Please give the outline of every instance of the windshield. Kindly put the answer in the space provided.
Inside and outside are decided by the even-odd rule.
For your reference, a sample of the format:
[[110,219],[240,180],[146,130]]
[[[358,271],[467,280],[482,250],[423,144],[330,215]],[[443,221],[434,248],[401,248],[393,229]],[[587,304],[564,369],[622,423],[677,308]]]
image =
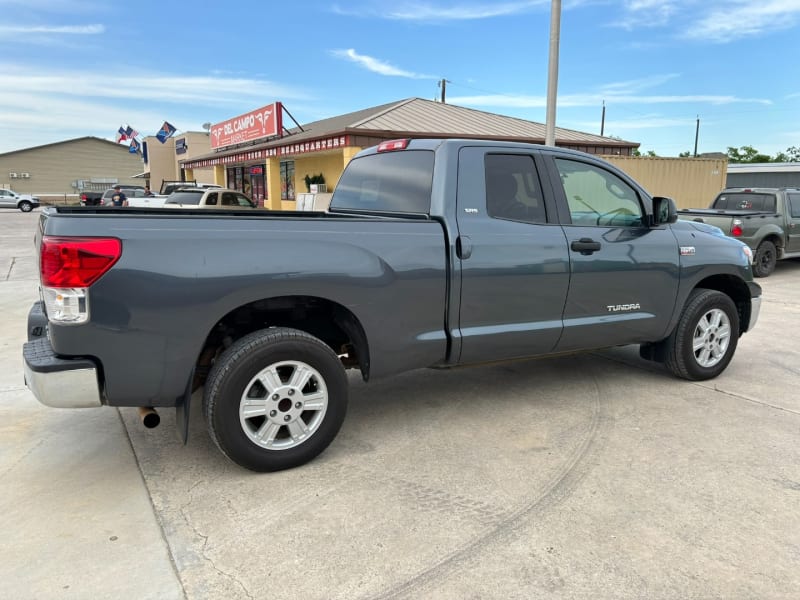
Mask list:
[[732,209],[749,210],[772,211],[776,210],[776,196],[773,194],[748,192],[727,192],[719,195],[712,207],[716,209]]
[[186,190],[178,191],[172,193],[165,203],[168,204],[188,204],[199,205],[199,204],[204,192],[203,190],[194,191]]
[[427,213],[430,209],[434,156],[434,152],[426,150],[405,150],[369,155],[355,159],[349,163],[337,185],[331,201],[331,210],[341,209],[382,212]]

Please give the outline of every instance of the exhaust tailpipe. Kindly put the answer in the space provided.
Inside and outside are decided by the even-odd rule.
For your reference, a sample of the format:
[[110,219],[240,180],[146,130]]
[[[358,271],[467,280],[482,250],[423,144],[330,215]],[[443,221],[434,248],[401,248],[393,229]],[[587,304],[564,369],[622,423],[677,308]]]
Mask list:
[[160,422],[160,416],[153,407],[138,407],[138,413],[141,421],[145,428],[151,429],[157,427]]

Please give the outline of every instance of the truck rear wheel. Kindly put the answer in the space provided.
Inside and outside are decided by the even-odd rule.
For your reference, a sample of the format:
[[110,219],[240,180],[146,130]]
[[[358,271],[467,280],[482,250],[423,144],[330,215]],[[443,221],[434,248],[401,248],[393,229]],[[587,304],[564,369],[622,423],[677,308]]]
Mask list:
[[777,253],[776,248],[773,242],[766,240],[761,242],[756,251],[753,263],[753,274],[757,277],[767,277],[774,271],[777,259]]
[[238,340],[217,359],[209,375],[204,391],[204,413],[211,438],[226,456],[243,467],[256,471],[276,471],[302,465],[320,454],[331,442],[338,432],[346,414],[348,386],[344,368],[335,353],[320,340],[302,331],[286,328],[271,328],[252,333]]
[[729,296],[717,291],[705,289],[696,289],[690,294],[676,328],[667,340],[666,366],[675,375],[682,378],[695,381],[710,379],[723,372],[732,358],[738,343],[739,331],[739,321],[737,308]]

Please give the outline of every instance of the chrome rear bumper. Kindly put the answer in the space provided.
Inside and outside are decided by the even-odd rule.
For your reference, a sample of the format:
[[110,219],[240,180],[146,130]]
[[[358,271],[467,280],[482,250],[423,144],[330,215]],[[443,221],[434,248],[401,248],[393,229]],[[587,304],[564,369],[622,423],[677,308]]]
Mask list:
[[86,408],[102,406],[96,367],[92,361],[86,358],[66,359],[56,356],[47,338],[42,337],[25,343],[23,349],[25,383],[41,404],[57,408]]

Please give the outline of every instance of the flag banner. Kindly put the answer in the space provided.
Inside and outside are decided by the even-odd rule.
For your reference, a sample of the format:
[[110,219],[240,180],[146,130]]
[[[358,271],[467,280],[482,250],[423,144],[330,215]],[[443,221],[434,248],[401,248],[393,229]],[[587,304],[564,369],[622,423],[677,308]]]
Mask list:
[[170,122],[165,121],[161,128],[156,135],[157,139],[163,144],[170,137],[176,132],[176,128],[169,123]]
[[128,125],[125,131],[126,134],[128,138],[135,138],[139,137],[139,132],[134,129],[129,125]]
[[129,151],[131,153],[138,153],[139,150],[141,145],[135,138],[132,138],[130,142]]
[[141,150],[143,161],[146,165],[148,162],[148,150],[147,141],[143,141],[141,144]]
[[117,133],[116,137],[116,141],[117,143],[121,143],[123,141],[127,140],[127,136],[126,131],[122,126],[120,126]]

